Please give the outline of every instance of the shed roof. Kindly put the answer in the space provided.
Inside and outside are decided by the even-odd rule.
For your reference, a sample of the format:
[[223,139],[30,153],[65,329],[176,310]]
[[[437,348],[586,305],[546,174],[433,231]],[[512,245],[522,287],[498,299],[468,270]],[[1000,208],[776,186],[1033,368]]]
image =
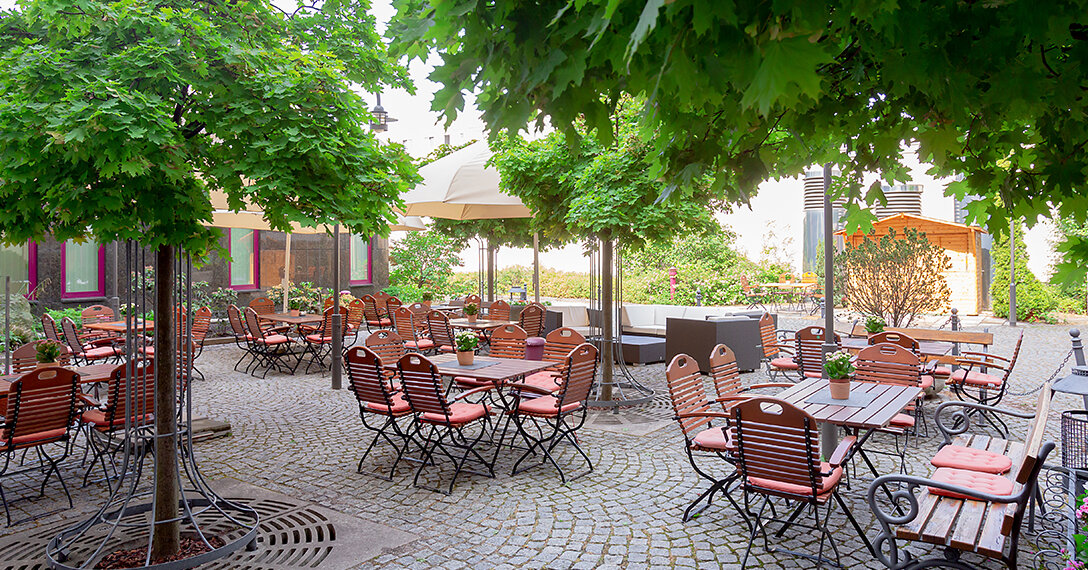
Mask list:
[[[874,222],[874,234],[883,235],[888,228],[901,229],[906,227],[918,229],[931,236],[952,235],[965,235],[977,233],[989,233],[980,227],[904,213],[898,213]],[[839,230],[834,235],[847,236],[846,230]],[[859,231],[849,237],[864,235]]]

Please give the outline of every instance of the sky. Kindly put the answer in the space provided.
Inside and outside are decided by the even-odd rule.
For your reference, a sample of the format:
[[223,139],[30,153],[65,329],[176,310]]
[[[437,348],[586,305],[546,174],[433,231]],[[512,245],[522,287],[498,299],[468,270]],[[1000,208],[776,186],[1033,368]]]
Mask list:
[[[474,106],[475,97],[467,93],[465,110],[451,126],[445,129],[438,113],[430,110],[432,96],[440,86],[427,78],[438,58],[433,57],[427,62],[413,61],[408,68],[416,89],[415,96],[397,88],[382,93],[382,105],[395,121],[381,138],[402,143],[412,156],[425,156],[448,137],[453,145],[485,137],[485,126]],[[803,221],[803,183],[799,178],[765,181],[749,206],[738,206],[733,212],[717,216],[737,234],[737,248],[756,260],[768,244],[775,246],[783,257],[790,261],[800,271]],[[923,186],[922,210],[925,216],[948,220],[953,218],[953,199],[943,195],[947,181],[935,179],[925,174],[926,168],[915,160],[908,160],[912,181]],[[1043,222],[1025,235],[1030,258],[1029,266],[1038,277],[1049,275],[1051,227]],[[541,253],[541,266],[565,270],[587,272],[590,265],[579,244]],[[497,257],[499,268],[514,265],[532,265],[531,249],[502,248]],[[386,24],[395,12],[389,0],[374,0],[371,11],[377,20],[379,33],[384,33]],[[478,254],[474,247],[461,254],[464,265],[460,270],[475,271],[478,265]],[[0,8],[12,8],[15,0],[0,0]],[[293,0],[274,0],[284,7],[294,5]],[[376,101],[373,94],[363,94],[372,107]],[[402,239],[403,232],[394,232],[392,239]]]

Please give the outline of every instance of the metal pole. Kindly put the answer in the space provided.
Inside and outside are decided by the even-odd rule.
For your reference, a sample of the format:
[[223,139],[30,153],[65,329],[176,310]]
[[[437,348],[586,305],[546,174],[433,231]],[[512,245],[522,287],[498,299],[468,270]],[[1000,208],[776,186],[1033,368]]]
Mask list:
[[337,390],[342,389],[341,366],[343,333],[340,309],[340,296],[339,292],[340,280],[340,235],[339,224],[334,224],[333,274],[333,312],[331,320],[332,332],[332,389]]
[[601,381],[599,395],[601,401],[607,402],[612,400],[613,374],[614,369],[613,350],[613,295],[612,284],[613,244],[610,236],[601,242],[601,311],[602,319],[601,366]]
[[533,277],[534,299],[536,303],[540,303],[539,274],[539,233],[534,231],[533,240],[533,256],[534,270]]
[[1015,247],[1016,229],[1016,224],[1015,220],[1010,220],[1010,274],[1009,297],[1009,314],[1008,318],[1010,327],[1017,327],[1016,292]]
[[291,233],[286,233],[285,256],[285,261],[283,281],[283,313],[289,313],[289,294],[291,263]]
[[[838,349],[834,341],[835,335],[834,327],[833,266],[833,233],[834,225],[832,204],[830,194],[830,188],[832,177],[832,165],[828,163],[823,166],[824,200],[823,208],[824,238],[824,290],[824,302],[825,308],[823,356],[826,361],[826,356]],[[824,456],[828,458],[837,444],[837,429],[835,425],[829,422],[820,423],[821,447]]]
[[11,374],[11,355],[12,351],[11,342],[10,313],[10,276],[5,276],[4,290],[5,298],[4,314],[5,330],[5,374]]

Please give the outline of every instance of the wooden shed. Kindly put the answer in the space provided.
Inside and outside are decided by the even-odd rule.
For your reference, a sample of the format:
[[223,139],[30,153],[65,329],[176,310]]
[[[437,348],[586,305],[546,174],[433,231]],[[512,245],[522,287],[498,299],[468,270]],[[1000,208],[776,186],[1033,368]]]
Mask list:
[[[984,271],[988,264],[984,257],[989,253],[982,248],[982,235],[988,232],[979,227],[914,215],[899,213],[874,222],[874,232],[866,235],[872,239],[879,239],[888,233],[889,228],[894,229],[897,235],[902,235],[908,227],[923,233],[930,242],[944,248],[951,261],[951,268],[944,274],[951,293],[951,307],[958,309],[961,314],[975,315],[988,306],[988,293],[985,289]],[[843,230],[835,234],[844,237],[845,242],[855,246],[861,244],[866,236],[860,232],[847,236]]]

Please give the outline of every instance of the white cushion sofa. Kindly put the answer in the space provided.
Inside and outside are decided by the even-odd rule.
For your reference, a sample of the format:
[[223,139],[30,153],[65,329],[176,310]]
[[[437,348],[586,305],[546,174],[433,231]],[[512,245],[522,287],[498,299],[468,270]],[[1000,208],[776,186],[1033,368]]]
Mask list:
[[669,318],[684,318],[698,320],[704,320],[709,316],[720,316],[727,313],[721,307],[705,307],[662,305],[624,305],[621,311],[621,323],[624,333],[636,334],[640,335],[665,336],[667,320]]

